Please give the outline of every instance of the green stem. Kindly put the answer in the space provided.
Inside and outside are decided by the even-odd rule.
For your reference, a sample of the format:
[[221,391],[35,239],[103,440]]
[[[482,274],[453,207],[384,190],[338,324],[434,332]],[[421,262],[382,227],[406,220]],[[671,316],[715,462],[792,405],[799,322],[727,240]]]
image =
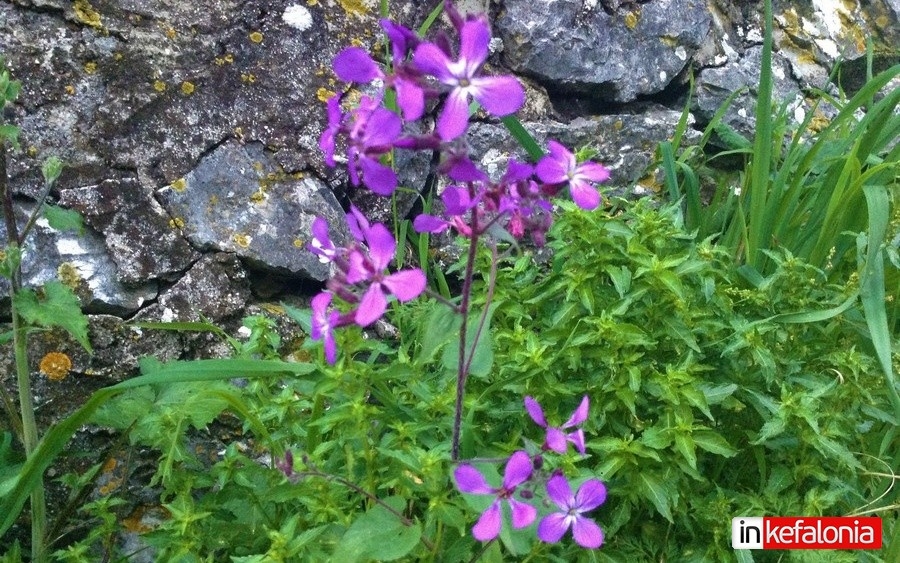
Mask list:
[[[11,311],[13,330],[13,340],[21,418],[22,438],[26,456],[31,457],[38,444],[38,435],[33,401],[30,384],[30,373],[27,354],[27,328],[17,310],[15,297],[21,286],[21,270],[18,264],[12,273],[10,281]],[[36,562],[45,561],[46,506],[43,485],[41,482],[31,494],[32,546],[32,560]],[[6,145],[0,142],[0,195],[7,232],[8,252],[17,252],[19,245],[19,237],[13,205],[12,195],[9,189],[6,165]]]
[[459,458],[459,451],[465,382],[467,378],[466,345],[466,336],[470,297],[474,273],[475,262],[477,250],[479,228],[476,215],[473,211],[470,227],[471,231],[470,242],[465,273],[463,279],[461,300],[458,310],[462,319],[459,332],[458,365],[456,396],[451,453],[451,459],[456,462]]

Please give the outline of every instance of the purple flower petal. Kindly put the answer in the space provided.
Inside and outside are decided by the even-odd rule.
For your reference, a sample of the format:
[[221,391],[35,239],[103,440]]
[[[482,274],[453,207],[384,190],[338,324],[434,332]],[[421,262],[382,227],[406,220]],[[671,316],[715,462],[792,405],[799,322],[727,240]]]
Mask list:
[[502,522],[501,507],[499,499],[493,502],[482,514],[472,531],[474,538],[480,541],[489,541],[495,538],[499,534]]
[[546,488],[548,495],[559,507],[565,511],[569,509],[573,501],[573,497],[570,485],[564,476],[560,473],[556,473],[547,481]]
[[389,39],[392,45],[392,53],[395,64],[404,60],[410,48],[414,47],[419,41],[418,36],[411,30],[386,18],[381,18],[379,22]]
[[317,255],[321,263],[329,263],[336,257],[337,253],[335,246],[329,237],[328,226],[327,222],[322,217],[317,217],[313,222],[312,227],[313,239],[309,246],[310,251]]
[[584,436],[583,430],[580,429],[565,436],[568,441],[573,443],[576,449],[580,454],[585,455],[586,453],[585,437]]
[[563,454],[567,452],[567,438],[563,431],[555,427],[547,427],[547,432],[545,440],[545,446],[552,451]]
[[524,103],[525,99],[524,89],[517,79],[511,76],[499,76],[495,77],[475,77],[470,80],[472,96],[481,104],[488,113],[497,116],[506,116],[519,110]]
[[592,182],[602,182],[610,178],[610,171],[601,164],[593,162],[585,162],[577,167],[577,172],[578,176],[582,177]]
[[[334,338],[334,331],[329,331],[324,334],[323,342],[326,359],[332,366],[336,360],[336,344]],[[338,313],[335,310],[332,315],[332,321],[336,321],[338,317]]]
[[449,223],[437,217],[426,214],[419,214],[414,220],[413,225],[416,232],[425,232],[436,233],[444,231],[449,227]]
[[525,407],[527,412],[534,422],[540,426],[546,428],[547,424],[541,407],[538,402],[529,396],[526,396],[524,400]]
[[348,269],[346,275],[347,283],[352,284],[363,283],[371,278],[371,273],[369,269],[364,255],[358,250],[354,250],[349,253],[348,260]]
[[468,122],[468,109],[469,103],[468,96],[464,89],[458,88],[451,91],[446,99],[444,108],[438,119],[437,128],[438,133],[442,140],[448,141],[457,138],[465,132]]
[[312,339],[317,340],[321,339],[324,332],[329,331],[327,311],[332,299],[332,294],[327,292],[321,292],[312,299],[311,304],[312,313],[311,331],[310,335]]
[[596,479],[590,479],[584,482],[575,494],[575,505],[578,506],[580,512],[587,512],[592,510],[605,502],[607,494],[607,490],[604,484],[600,481]]
[[442,82],[452,81],[454,78],[448,69],[451,61],[445,52],[435,44],[426,42],[419,45],[414,52],[413,61],[415,65],[423,72],[433,76]]
[[470,76],[480,68],[487,58],[489,51],[489,46],[491,35],[489,27],[485,21],[480,19],[473,19],[465,22],[460,32],[460,61],[464,61],[467,75]]
[[561,539],[569,527],[568,516],[562,513],[554,512],[544,517],[540,522],[537,529],[537,535],[541,541],[549,543],[556,543]]
[[404,116],[407,121],[414,121],[419,119],[424,113],[425,102],[423,90],[414,82],[397,77],[394,81],[394,85],[397,95],[397,102],[402,111]]
[[380,153],[389,149],[393,142],[400,134],[402,129],[402,125],[400,117],[393,112],[381,107],[373,111],[367,122],[363,140],[364,144],[367,148],[377,147]]
[[507,170],[503,177],[503,182],[510,184],[524,180],[530,177],[534,171],[534,167],[529,164],[520,162],[514,159],[509,159],[507,166]]
[[383,279],[382,283],[399,301],[404,302],[408,301],[417,297],[424,291],[426,284],[426,279],[423,272],[418,269],[411,269],[397,272],[388,276]]
[[535,173],[541,181],[550,184],[558,184],[568,182],[569,178],[567,168],[552,156],[546,155],[539,161],[535,167]]
[[474,164],[471,160],[465,157],[455,159],[447,171],[447,175],[453,180],[461,182],[476,182],[481,181],[485,182],[489,180],[488,176]]
[[350,213],[346,215],[348,227],[351,233],[358,242],[364,242],[366,237],[366,233],[369,229],[369,222],[356,206],[351,205]]
[[518,529],[523,528],[531,524],[536,519],[537,513],[537,509],[531,505],[517,500],[513,498],[508,499],[510,505],[512,516],[512,523],[513,527]]
[[510,458],[505,467],[503,482],[503,486],[507,491],[511,491],[517,486],[528,479],[532,473],[533,467],[531,459],[527,452],[521,450],[514,453]]
[[379,283],[372,283],[369,287],[360,302],[354,317],[354,321],[361,327],[365,327],[370,325],[380,318],[385,312],[387,305],[387,301]]
[[388,166],[381,164],[377,159],[365,156],[359,159],[359,164],[362,169],[363,180],[367,187],[377,194],[384,196],[388,196],[392,194],[396,188],[398,181],[396,174],[393,169]]
[[598,208],[600,201],[600,196],[598,191],[585,182],[572,182],[570,186],[570,194],[574,202],[581,208],[585,210],[592,210]]
[[375,79],[383,76],[383,74],[378,66],[372,59],[366,51],[358,47],[350,47],[343,50],[335,57],[333,65],[336,75],[342,80],[346,82],[357,82],[368,83]]
[[602,545],[604,538],[601,528],[591,519],[582,517],[576,517],[573,524],[573,536],[576,542],[581,546],[588,549],[594,549],[598,548]]
[[441,198],[446,210],[447,214],[454,216],[463,214],[474,206],[477,202],[472,200],[469,195],[469,191],[465,188],[454,186],[448,186],[441,194]]
[[460,491],[464,493],[475,494],[493,494],[497,491],[487,483],[483,476],[477,469],[467,464],[463,464],[458,466],[454,472],[454,478]]
[[366,241],[369,247],[369,255],[376,270],[380,272],[386,268],[394,257],[396,246],[396,242],[391,232],[382,223],[375,223],[366,233]]
[[568,428],[582,423],[587,419],[589,408],[589,398],[586,394],[579,405],[568,420],[563,424],[562,428]]

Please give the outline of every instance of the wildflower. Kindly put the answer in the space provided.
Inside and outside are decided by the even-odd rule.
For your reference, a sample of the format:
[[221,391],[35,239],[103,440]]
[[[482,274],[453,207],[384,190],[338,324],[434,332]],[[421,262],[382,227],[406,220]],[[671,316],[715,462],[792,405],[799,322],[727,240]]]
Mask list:
[[573,496],[568,482],[563,475],[557,473],[550,478],[546,486],[548,496],[561,510],[545,516],[538,525],[537,534],[542,541],[550,543],[557,543],[571,526],[574,539],[581,547],[595,549],[601,546],[604,538],[602,529],[592,520],[581,515],[591,511],[605,502],[607,492],[603,483],[596,479],[591,479],[583,483]]
[[589,396],[584,396],[580,404],[566,422],[560,427],[549,427],[546,421],[541,406],[532,397],[528,396],[524,400],[526,410],[534,422],[547,430],[545,441],[543,447],[558,453],[565,453],[567,449],[567,442],[572,442],[577,450],[583,455],[586,453],[584,433],[580,428],[573,432],[566,434],[564,430],[579,425],[587,418],[589,407]]
[[[471,198],[467,189],[456,186],[448,186],[441,194],[441,199],[444,205],[446,217],[456,218],[463,215],[478,204],[479,197]],[[452,222],[427,214],[421,214],[414,219],[413,227],[418,232],[427,232],[436,233],[441,232],[450,226]],[[463,222],[453,222],[459,229],[465,226]]]
[[347,281],[352,284],[369,281],[370,285],[360,301],[355,317],[357,324],[364,327],[373,323],[384,314],[387,306],[387,294],[393,294],[401,303],[415,298],[425,290],[426,280],[423,273],[419,268],[400,271],[386,276],[384,272],[394,255],[396,248],[396,242],[388,229],[379,223],[365,229],[363,234],[368,247],[368,256],[358,249],[352,251],[349,255],[349,267],[347,273]]
[[338,251],[329,236],[327,222],[318,216],[314,221],[312,226],[313,238],[312,242],[309,247],[310,251],[317,255],[321,263],[330,263],[337,257]]
[[506,500],[510,507],[512,515],[512,524],[514,528],[522,528],[531,524],[537,516],[537,511],[534,507],[513,498],[516,488],[530,477],[533,469],[530,457],[525,451],[517,451],[510,458],[505,468],[501,488],[490,487],[480,472],[472,466],[467,464],[460,465],[454,472],[454,477],[460,491],[471,494],[488,495],[496,495],[495,500],[482,514],[472,531],[474,538],[480,541],[490,541],[499,534],[502,523],[502,514],[501,501]]
[[328,121],[328,125],[320,137],[319,144],[320,149],[323,151],[327,165],[331,167],[335,167],[334,153],[336,142],[336,137],[341,132],[342,122],[344,117],[340,107],[341,99],[341,94],[335,94],[326,101],[326,108]]
[[569,151],[561,144],[552,140],[548,142],[549,154],[543,157],[538,163],[535,170],[538,177],[544,182],[551,184],[563,184],[568,183],[572,198],[577,205],[583,209],[588,210],[596,209],[600,202],[600,195],[590,184],[607,180],[610,176],[609,170],[597,163],[587,162],[578,165],[574,154]]
[[332,299],[332,294],[327,292],[323,292],[314,297],[311,303],[312,312],[311,327],[311,338],[314,340],[323,340],[324,348],[327,361],[331,364],[334,364],[336,359],[336,346],[333,331],[338,325],[340,314],[335,310],[328,310]]
[[440,82],[451,88],[443,110],[437,122],[437,130],[443,141],[457,138],[465,131],[468,120],[468,109],[470,98],[474,98],[490,113],[496,116],[504,116],[516,112],[524,103],[524,89],[514,76],[482,77],[476,75],[488,57],[488,48],[491,37],[489,26],[484,18],[467,19],[460,28],[460,59],[452,61],[445,50],[433,43],[422,43],[414,51],[413,62],[420,70],[435,77]]
[[72,362],[68,355],[60,352],[48,352],[41,360],[39,366],[40,371],[44,374],[51,380],[56,381],[60,381],[66,378],[72,367]]

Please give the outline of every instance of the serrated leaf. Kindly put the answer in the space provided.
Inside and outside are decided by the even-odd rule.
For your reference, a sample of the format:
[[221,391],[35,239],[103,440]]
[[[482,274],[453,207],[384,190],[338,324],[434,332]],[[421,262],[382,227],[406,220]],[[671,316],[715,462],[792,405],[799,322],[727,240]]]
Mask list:
[[[334,561],[348,562],[365,560],[390,561],[406,556],[419,542],[422,532],[420,524],[416,522],[405,526],[398,516],[379,504],[354,521],[342,538],[333,558]],[[382,501],[396,511],[402,513],[406,503],[401,497],[389,497]]]
[[641,472],[639,476],[639,481],[641,485],[641,491],[644,497],[648,499],[662,516],[667,519],[670,523],[674,523],[670,507],[670,500],[668,492],[663,482],[654,475],[647,472]]
[[13,147],[18,150],[19,148],[18,136],[20,131],[18,127],[11,125],[0,125],[0,142],[6,141]]
[[694,442],[690,434],[686,433],[679,433],[675,435],[675,447],[684,458],[692,469],[696,470],[696,455]]
[[52,205],[44,205],[43,213],[47,220],[51,228],[59,231],[68,232],[75,232],[81,235],[84,231],[84,224],[82,216],[76,211]]
[[737,454],[737,450],[730,446],[726,440],[722,436],[715,432],[710,430],[697,430],[692,433],[693,441],[697,446],[706,451],[727,457],[731,457]]
[[78,299],[69,287],[57,281],[50,281],[45,284],[39,294],[35,289],[23,289],[16,293],[13,299],[17,311],[28,324],[46,327],[58,327],[65,330],[82,345],[87,352],[92,352],[87,332],[88,326],[88,318],[82,313]]

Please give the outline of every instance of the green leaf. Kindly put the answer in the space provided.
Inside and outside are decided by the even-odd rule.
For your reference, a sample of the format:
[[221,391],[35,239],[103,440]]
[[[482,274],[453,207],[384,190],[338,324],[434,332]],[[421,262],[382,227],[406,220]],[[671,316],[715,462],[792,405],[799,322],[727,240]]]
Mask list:
[[45,183],[49,186],[55,183],[55,182],[59,177],[62,171],[63,165],[62,161],[57,156],[49,156],[42,165],[42,173]]
[[431,361],[441,349],[457,337],[461,321],[460,316],[446,305],[435,301],[431,303],[431,311],[421,329],[420,338],[421,346],[416,364],[422,365]]
[[75,232],[82,235],[84,231],[84,224],[82,216],[76,211],[52,205],[44,205],[43,212],[51,228],[65,232]]
[[[466,358],[469,363],[469,374],[479,376],[486,376],[490,371],[493,364],[494,354],[490,325],[492,314],[498,304],[494,303],[490,307],[476,343],[475,339],[481,317],[480,312],[474,309],[470,311],[470,316],[466,333]],[[447,370],[454,373],[458,371],[459,359],[458,338],[453,344],[445,347],[442,359],[442,363]]]
[[674,523],[670,507],[670,497],[669,492],[665,484],[658,478],[654,475],[646,471],[641,471],[639,477],[639,482],[641,486],[642,495],[650,501],[661,515],[671,523]]
[[[399,559],[410,553],[419,542],[422,534],[421,525],[417,522],[405,526],[398,516],[379,504],[356,519],[343,536],[333,557],[334,561],[350,562],[368,560],[387,561]],[[406,501],[400,497],[389,497],[382,501],[401,514],[405,508]]]
[[18,127],[6,124],[4,125],[0,125],[0,142],[6,141],[13,147],[18,150],[19,148],[18,135],[20,131]]
[[693,442],[702,449],[706,451],[727,457],[731,457],[737,454],[737,450],[731,447],[726,440],[722,436],[715,432],[710,430],[697,430],[692,433]]
[[81,310],[79,301],[70,288],[58,281],[53,280],[46,283],[40,292],[32,289],[22,289],[14,295],[13,302],[18,312],[27,323],[45,327],[59,327],[65,330],[82,345],[87,352],[92,352],[87,332],[88,326],[88,320]]

